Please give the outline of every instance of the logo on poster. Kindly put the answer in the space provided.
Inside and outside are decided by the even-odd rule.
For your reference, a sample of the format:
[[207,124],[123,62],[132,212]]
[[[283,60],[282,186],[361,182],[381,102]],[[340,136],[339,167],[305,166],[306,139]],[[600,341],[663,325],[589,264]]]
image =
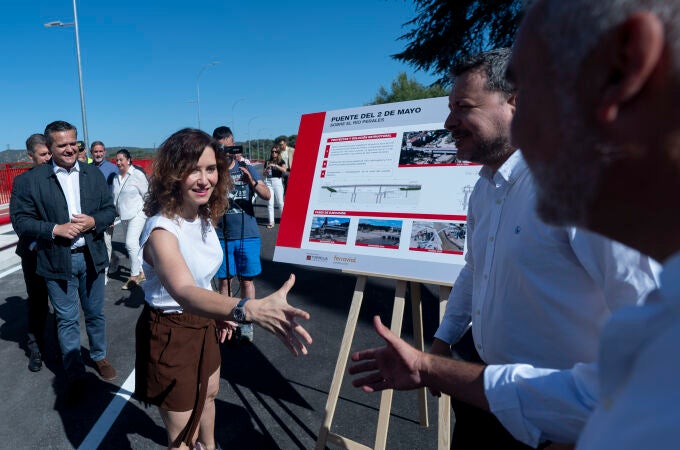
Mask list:
[[312,254],[308,254],[306,255],[306,259],[307,261],[316,262],[327,263],[329,259],[328,257],[319,255]]
[[342,257],[335,255],[333,257],[333,264],[340,265],[345,265],[356,264],[358,258],[354,257]]

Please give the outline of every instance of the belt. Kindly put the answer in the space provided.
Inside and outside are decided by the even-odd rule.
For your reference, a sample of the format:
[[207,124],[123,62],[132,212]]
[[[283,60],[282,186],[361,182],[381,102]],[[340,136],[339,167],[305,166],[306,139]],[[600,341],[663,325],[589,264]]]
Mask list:
[[73,248],[70,250],[71,254],[85,253],[86,247],[87,246],[81,246],[79,247]]

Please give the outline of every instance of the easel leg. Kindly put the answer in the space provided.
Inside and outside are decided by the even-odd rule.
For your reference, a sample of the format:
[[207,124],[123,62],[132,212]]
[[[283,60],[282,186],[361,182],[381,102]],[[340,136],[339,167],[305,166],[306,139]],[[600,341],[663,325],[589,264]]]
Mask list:
[[[449,395],[442,394],[439,399],[438,404],[438,450],[446,450],[450,449],[451,441],[451,403]],[[440,286],[439,291],[439,322],[441,322],[444,316],[449,295],[451,288]]]
[[[411,290],[411,300],[414,335],[414,346],[419,350],[424,351],[424,339],[421,294],[421,284],[416,282],[410,282]],[[427,393],[427,388],[424,387],[417,390],[419,410],[419,421],[421,426],[428,427],[429,425]]]
[[357,279],[348,317],[342,340],[340,349],[325,409],[324,416],[317,440],[316,450],[322,450],[325,448],[334,414],[336,408],[342,382],[346,368],[363,298],[367,276],[359,275]]
[[[387,433],[391,409],[393,390],[386,390],[382,392],[379,413],[378,424],[374,449],[380,450],[385,449],[386,445]],[[396,336],[400,336],[402,327],[405,302],[406,281],[397,281],[394,305],[391,326],[391,330]]]

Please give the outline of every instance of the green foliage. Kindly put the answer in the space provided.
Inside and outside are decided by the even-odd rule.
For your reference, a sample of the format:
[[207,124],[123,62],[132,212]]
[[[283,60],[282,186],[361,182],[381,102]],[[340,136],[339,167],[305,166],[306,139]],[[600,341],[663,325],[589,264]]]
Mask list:
[[523,13],[521,0],[413,0],[417,6],[417,16],[405,24],[411,30],[399,38],[408,42],[405,51],[391,56],[396,59],[411,64],[416,68],[439,75],[441,84],[449,84],[448,75],[453,62],[463,57],[495,48],[511,46]]
[[278,136],[274,139],[274,143],[278,143],[281,139],[285,139],[287,141],[287,145],[294,148],[296,143],[297,135],[298,134],[294,134],[289,136],[283,135]]
[[409,79],[406,73],[402,72],[398,76],[392,83],[390,92],[381,86],[375,99],[371,104],[380,104],[428,98],[439,97],[448,95],[447,91],[441,84],[437,83],[430,86],[425,86],[421,84],[414,79]]

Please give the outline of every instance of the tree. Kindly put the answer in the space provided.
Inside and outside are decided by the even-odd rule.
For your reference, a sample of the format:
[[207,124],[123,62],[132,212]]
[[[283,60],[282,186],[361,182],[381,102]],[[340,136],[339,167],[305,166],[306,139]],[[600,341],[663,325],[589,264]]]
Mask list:
[[414,79],[409,79],[406,73],[402,72],[398,76],[391,84],[391,92],[388,92],[385,88],[381,86],[375,99],[371,104],[379,104],[420,99],[445,96],[449,93],[445,89],[441,84],[436,83],[428,87],[421,84]]
[[408,41],[405,51],[391,56],[396,59],[413,65],[416,69],[423,70],[440,76],[439,82],[445,85],[449,84],[448,75],[453,62],[463,57],[494,48],[511,46],[522,16],[522,0],[414,0],[417,6],[417,16],[404,25],[413,28],[398,39]]
[[296,143],[297,138],[297,134],[294,134],[289,136],[283,135],[278,136],[274,139],[274,143],[278,143],[281,139],[285,139],[287,141],[287,145],[294,148]]

